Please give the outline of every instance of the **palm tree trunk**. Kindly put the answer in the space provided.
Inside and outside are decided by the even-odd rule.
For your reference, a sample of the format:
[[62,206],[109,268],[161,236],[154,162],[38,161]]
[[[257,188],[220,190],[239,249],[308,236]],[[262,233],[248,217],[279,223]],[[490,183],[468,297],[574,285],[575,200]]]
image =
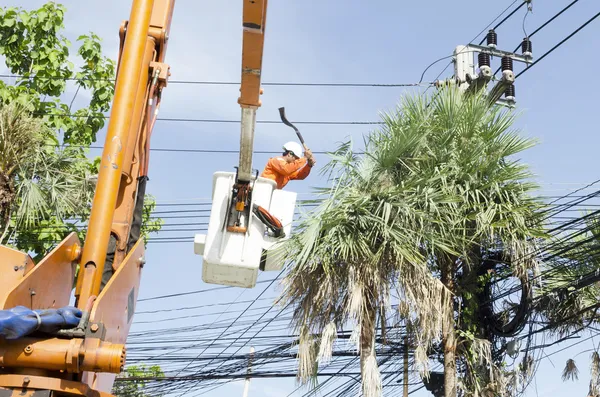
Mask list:
[[[456,342],[454,316],[454,308],[453,299],[448,303],[451,306],[447,308],[446,321],[443,322],[443,329],[444,363],[444,393],[445,397],[457,397],[456,378]],[[441,281],[450,291],[454,292],[454,279],[453,281],[454,269],[453,262],[451,261],[441,268]]]
[[368,309],[367,314],[361,323],[360,344],[360,363],[363,397],[378,397],[381,395],[380,380],[375,379],[374,376],[378,372],[375,347],[375,334],[376,308],[372,305],[367,304]]

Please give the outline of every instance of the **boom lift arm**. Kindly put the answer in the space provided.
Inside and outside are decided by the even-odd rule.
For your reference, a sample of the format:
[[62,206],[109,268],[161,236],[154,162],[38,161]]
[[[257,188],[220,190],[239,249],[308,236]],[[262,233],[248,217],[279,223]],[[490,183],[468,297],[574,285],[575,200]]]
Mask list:
[[261,105],[260,96],[262,92],[261,85],[262,64],[266,23],[267,0],[244,0],[243,19],[242,69],[240,95],[238,102],[241,107],[241,131],[238,182],[251,182],[252,172],[252,162],[253,144],[256,121],[256,111]]
[[207,234],[196,234],[194,241],[194,253],[203,256],[202,280],[207,283],[250,288],[255,286],[259,270],[266,271],[280,271],[284,261],[274,248],[275,244],[289,237],[295,209],[297,193],[279,190],[275,181],[258,176],[258,171],[253,175],[252,162],[253,144],[257,110],[260,106],[262,63],[266,23],[267,0],[243,0],[243,31],[241,83],[239,103],[241,107],[241,125],[239,165],[236,173],[228,172],[216,172],[213,176],[213,188],[211,212]]
[[233,189],[233,196],[227,219],[227,231],[237,233],[246,233],[251,216],[252,186],[252,159],[257,110],[261,105],[260,96],[262,92],[261,85],[262,64],[266,24],[267,0],[244,0],[243,14],[242,62],[240,96],[238,102],[241,107],[241,126],[239,164],[235,183]]

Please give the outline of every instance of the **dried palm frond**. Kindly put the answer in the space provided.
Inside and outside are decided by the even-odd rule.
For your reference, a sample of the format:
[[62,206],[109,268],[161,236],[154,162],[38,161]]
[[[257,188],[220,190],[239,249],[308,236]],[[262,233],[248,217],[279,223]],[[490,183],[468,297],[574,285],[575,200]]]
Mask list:
[[591,374],[589,393],[590,397],[596,397],[600,395],[600,355],[598,351],[594,351],[591,356],[590,370]]
[[329,362],[332,356],[333,344],[337,337],[337,333],[336,326],[334,322],[330,322],[325,328],[321,336],[321,340],[319,346],[319,351],[317,355],[317,362]]
[[566,363],[565,367],[563,371],[562,378],[563,381],[571,380],[573,381],[578,380],[578,375],[579,371],[574,360],[572,359],[568,359]]
[[382,387],[381,376],[376,359],[374,355],[369,355],[364,364],[363,369],[363,374],[362,378],[363,386],[363,393],[364,397],[376,397],[381,396],[382,391]]
[[298,348],[298,358],[299,362],[298,369],[298,380],[303,384],[316,379],[315,378],[317,367],[316,353],[317,349],[317,339],[309,331],[306,327],[303,327],[300,332]]

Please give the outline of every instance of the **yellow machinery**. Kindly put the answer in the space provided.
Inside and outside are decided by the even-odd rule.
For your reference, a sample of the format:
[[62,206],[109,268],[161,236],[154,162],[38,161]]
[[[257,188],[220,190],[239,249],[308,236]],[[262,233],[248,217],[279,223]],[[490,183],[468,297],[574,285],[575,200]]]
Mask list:
[[[124,347],[133,318],[144,262],[144,245],[140,238],[141,212],[147,177],[150,140],[163,89],[167,86],[170,70],[165,61],[175,0],[133,0],[130,19],[120,27],[121,40],[115,93],[85,244],[81,243],[75,234],[69,235],[36,266],[27,254],[0,246],[0,311],[22,306],[34,310],[66,307],[71,299],[76,266],[80,266],[75,289],[76,306],[84,312],[77,329],[62,330],[58,335],[31,335],[17,340],[0,340],[0,396],[85,396],[94,397],[109,396],[115,377],[123,368],[126,356]],[[242,213],[248,209],[241,204],[250,193],[252,149],[256,111],[259,105],[261,71],[267,0],[243,0],[243,37],[241,94],[238,102],[242,108],[242,126],[239,169],[235,185],[238,196],[236,210]]]

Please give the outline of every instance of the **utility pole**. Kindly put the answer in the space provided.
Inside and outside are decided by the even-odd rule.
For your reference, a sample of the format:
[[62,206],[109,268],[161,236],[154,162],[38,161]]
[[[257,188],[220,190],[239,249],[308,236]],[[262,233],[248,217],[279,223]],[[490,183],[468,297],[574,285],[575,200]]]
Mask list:
[[[486,88],[491,81],[496,81],[488,95],[491,102],[513,107],[516,103],[515,94],[513,63],[514,61],[523,63],[529,66],[533,61],[531,42],[528,37],[524,38],[521,44],[521,55],[497,49],[497,33],[492,29],[488,33],[486,38],[487,42],[486,46],[471,44],[457,46],[454,51],[454,78],[435,82],[438,88],[449,85],[457,85],[464,93],[473,93]],[[496,78],[491,66],[494,56],[501,59],[500,69],[502,73],[501,78]]]
[[250,382],[251,376],[250,378],[251,372],[251,368],[252,362],[254,355],[255,350],[253,346],[250,349],[250,353],[248,363],[247,376],[245,379],[244,389],[243,393],[243,397],[248,397],[249,388]]

